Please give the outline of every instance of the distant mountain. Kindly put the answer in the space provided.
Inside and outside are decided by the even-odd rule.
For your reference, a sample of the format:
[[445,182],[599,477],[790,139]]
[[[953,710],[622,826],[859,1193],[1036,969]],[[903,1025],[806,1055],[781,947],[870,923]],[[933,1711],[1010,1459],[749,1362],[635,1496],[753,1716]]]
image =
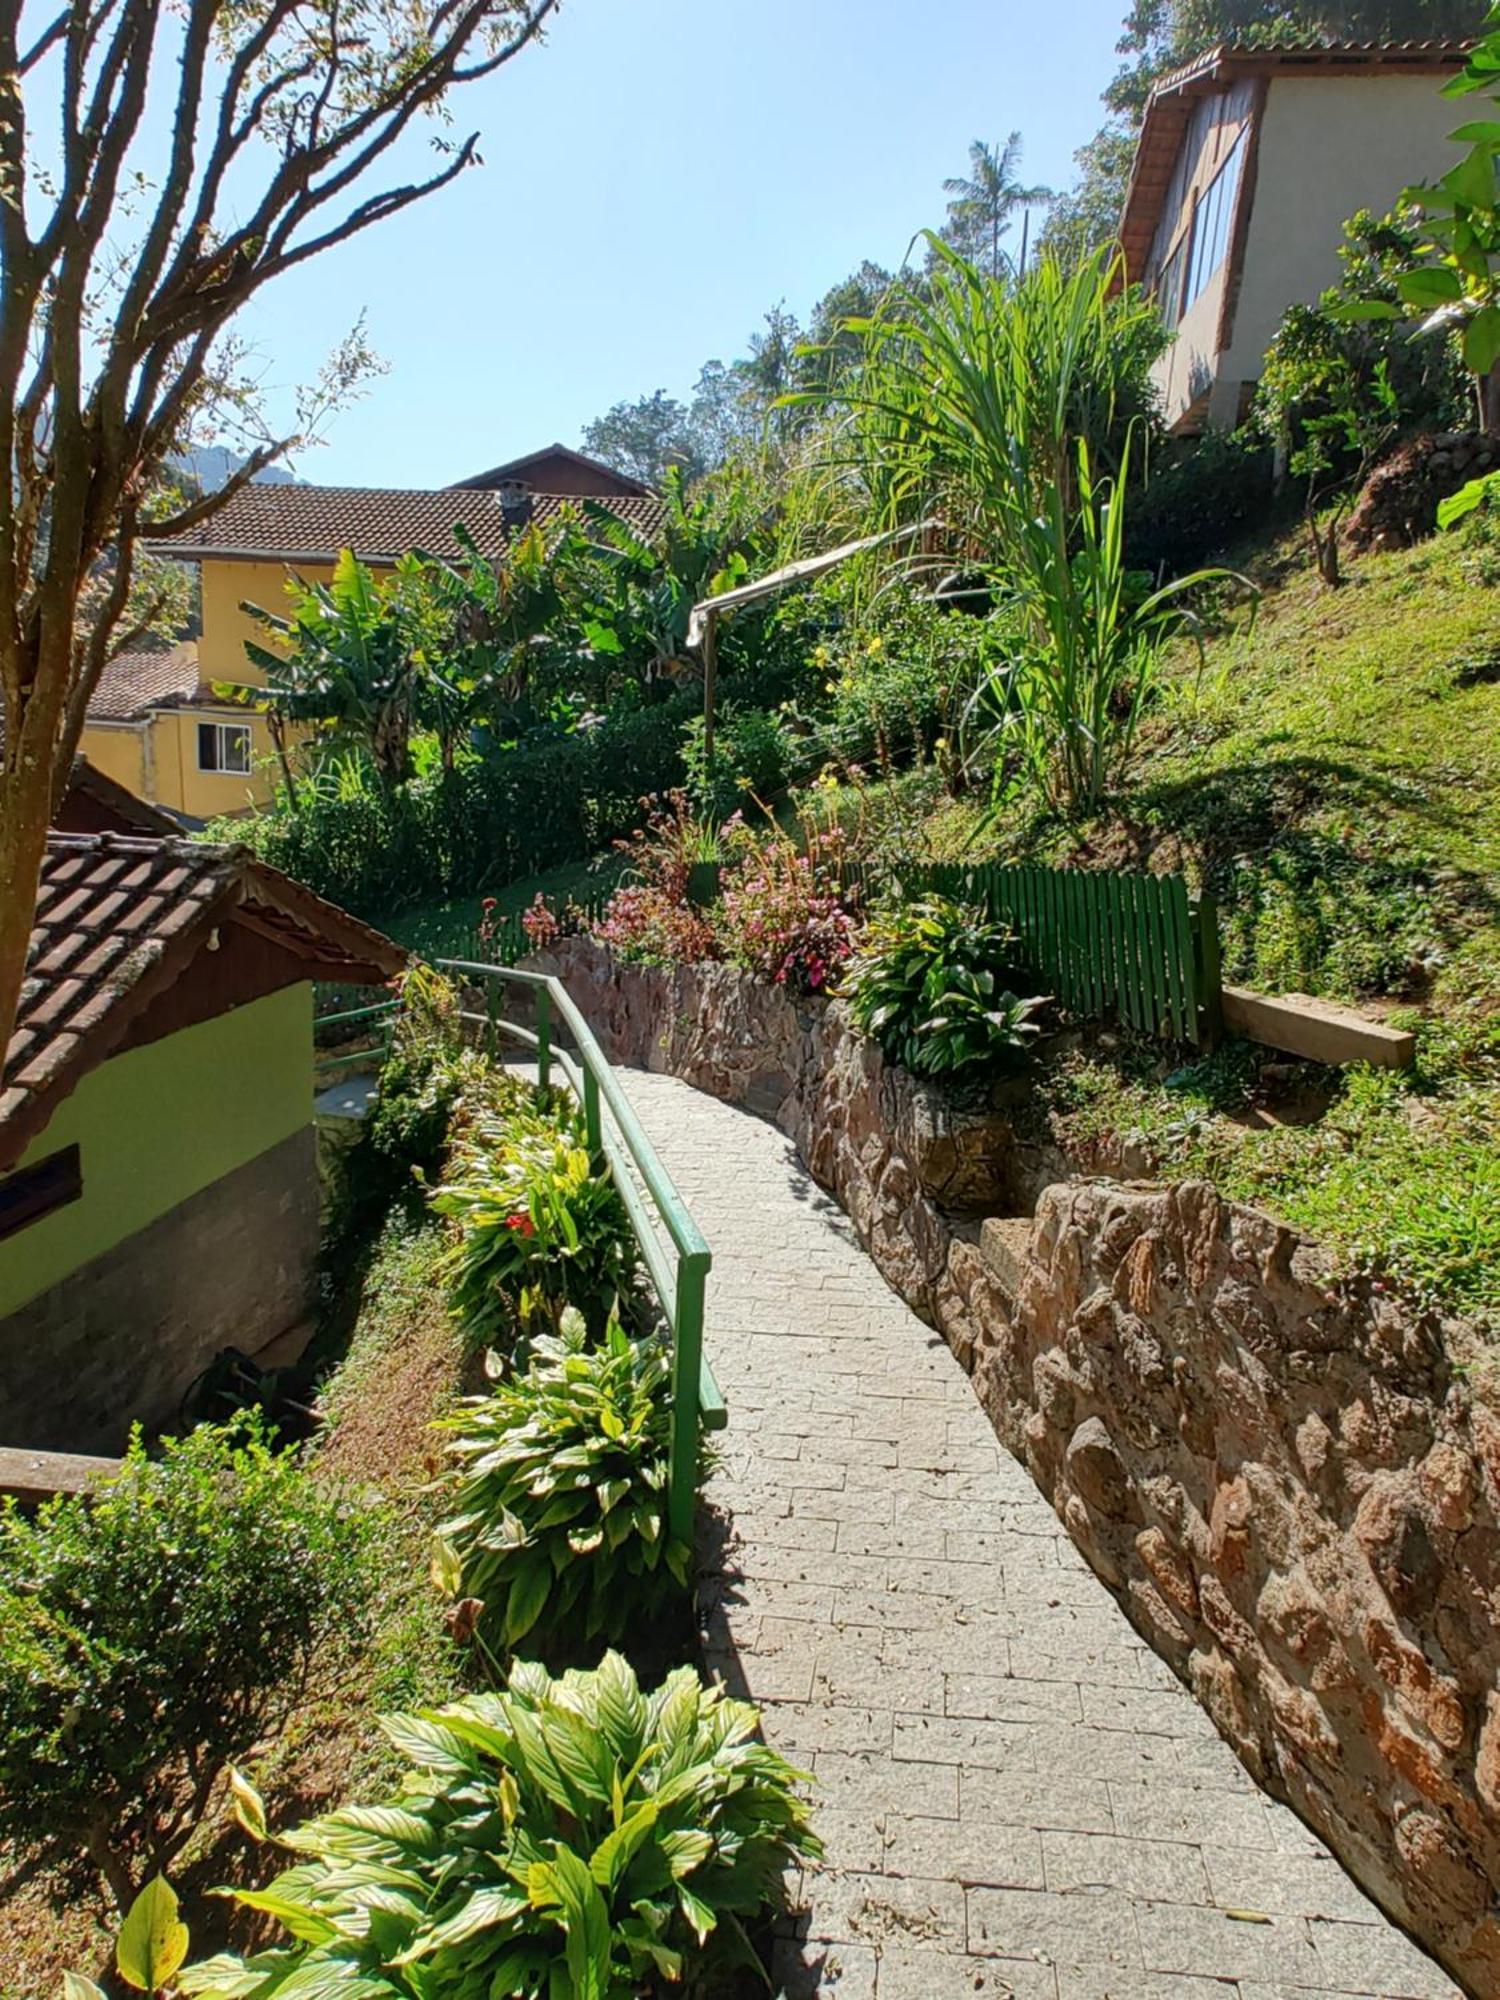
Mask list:
[[[245,458],[224,446],[199,446],[175,455],[171,462],[174,467],[196,483],[203,493],[219,491],[245,462]],[[272,465],[255,474],[252,483],[277,484],[299,484],[292,473],[280,465]]]

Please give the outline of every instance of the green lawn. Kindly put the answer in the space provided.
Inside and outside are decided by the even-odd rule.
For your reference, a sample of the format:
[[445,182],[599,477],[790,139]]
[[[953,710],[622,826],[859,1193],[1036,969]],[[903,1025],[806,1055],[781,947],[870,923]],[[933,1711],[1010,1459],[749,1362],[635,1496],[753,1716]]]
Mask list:
[[[376,926],[404,946],[429,958],[461,956],[473,949],[477,930],[484,915],[484,898],[477,895],[441,903],[408,906],[376,919]],[[623,856],[613,851],[587,861],[567,864],[512,883],[493,892],[496,918],[522,913],[540,892],[556,906],[572,898],[588,903],[608,894],[626,865]]]

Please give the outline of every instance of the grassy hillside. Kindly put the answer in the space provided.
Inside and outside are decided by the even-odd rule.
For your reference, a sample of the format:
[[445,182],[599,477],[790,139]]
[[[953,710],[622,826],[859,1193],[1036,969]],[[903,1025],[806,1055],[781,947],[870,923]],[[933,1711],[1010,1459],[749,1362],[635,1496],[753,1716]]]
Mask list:
[[1241,557],[1264,590],[1253,621],[1230,615],[1204,652],[1179,645],[1145,725],[1131,784],[1112,812],[1079,829],[1016,808],[992,820],[971,800],[942,806],[926,824],[933,851],[950,858],[1042,858],[1085,865],[1179,867],[1220,899],[1226,977],[1270,992],[1305,991],[1358,1002],[1418,1025],[1420,1058],[1414,1074],[1316,1070],[1237,1043],[1207,1061],[1174,1067],[1158,1046],[1119,1038],[1056,1061],[1047,1080],[1056,1126],[1067,1138],[1132,1133],[1167,1174],[1204,1173],[1228,1193],[1268,1206],[1399,1288],[1500,1331],[1500,528],[1482,515],[1469,529],[1406,552],[1361,558],[1338,593],[1319,586],[1292,538]]

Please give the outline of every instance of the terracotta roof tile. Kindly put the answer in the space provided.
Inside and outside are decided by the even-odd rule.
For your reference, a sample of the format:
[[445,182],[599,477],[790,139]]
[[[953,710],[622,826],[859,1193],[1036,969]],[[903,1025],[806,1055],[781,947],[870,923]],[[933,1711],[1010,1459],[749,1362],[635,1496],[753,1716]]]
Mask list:
[[183,970],[217,927],[243,919],[318,949],[306,959],[308,978],[378,980],[398,971],[405,958],[397,946],[236,847],[214,846],[179,838],[107,832],[50,834],[16,1025],[7,1051],[0,1105],[0,1172],[13,1163],[84,1074],[112,1053],[142,1009]]
[[[483,554],[493,559],[503,553],[514,532],[493,492],[463,488],[436,490],[261,484],[252,482],[233,496],[219,511],[179,535],[153,542],[150,546],[185,559],[217,557],[332,561],[345,546],[365,561],[391,561],[416,548],[441,557],[454,555],[453,527],[466,526]],[[540,493],[529,496],[529,521],[554,525],[569,508],[582,516],[585,505],[596,503],[648,536],[658,530],[664,518],[664,503],[652,496],[605,496],[586,504],[580,497]]]
[[89,706],[89,716],[97,720],[129,720],[151,709],[192,699],[199,686],[196,646],[188,643],[168,648],[138,648],[120,654],[105,666]]

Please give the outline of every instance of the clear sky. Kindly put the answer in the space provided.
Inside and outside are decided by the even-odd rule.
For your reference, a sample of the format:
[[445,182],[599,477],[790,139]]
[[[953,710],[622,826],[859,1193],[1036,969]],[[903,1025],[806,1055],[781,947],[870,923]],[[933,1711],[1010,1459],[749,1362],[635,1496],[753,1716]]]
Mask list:
[[740,354],[766,308],[782,298],[798,316],[865,256],[894,267],[917,229],[943,219],[942,179],[964,171],[969,140],[1023,131],[1026,179],[1062,187],[1072,179],[1071,156],[1100,123],[1099,93],[1112,73],[1124,0],[568,0],[548,40],[454,101],[454,130],[481,130],[484,162],[443,193],[268,289],[242,325],[256,344],[269,390],[308,377],[361,310],[389,372],[296,470],[327,484],[440,485],[557,439],[577,445],[582,425],[614,402],[662,387],[683,396],[706,358]]

